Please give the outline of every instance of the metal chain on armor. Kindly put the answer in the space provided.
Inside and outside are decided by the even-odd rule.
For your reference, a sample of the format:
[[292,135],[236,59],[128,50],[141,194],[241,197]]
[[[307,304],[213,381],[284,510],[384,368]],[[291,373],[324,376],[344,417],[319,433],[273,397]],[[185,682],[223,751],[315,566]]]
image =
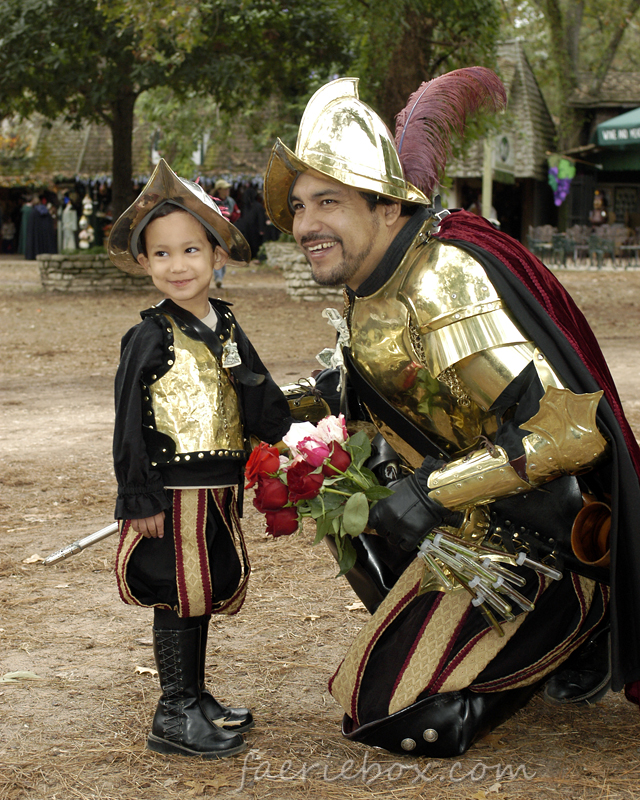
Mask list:
[[347,288],[343,288],[343,317],[347,324],[347,328],[351,331],[351,323],[352,309],[353,307],[348,293],[346,289]]
[[466,393],[454,367],[451,366],[441,372],[437,377],[438,380],[446,385],[450,389],[453,396],[461,407],[469,407],[471,404],[471,399]]
[[426,361],[423,343],[419,331],[411,320],[408,325],[410,341],[415,354],[417,357],[421,366],[426,368]]

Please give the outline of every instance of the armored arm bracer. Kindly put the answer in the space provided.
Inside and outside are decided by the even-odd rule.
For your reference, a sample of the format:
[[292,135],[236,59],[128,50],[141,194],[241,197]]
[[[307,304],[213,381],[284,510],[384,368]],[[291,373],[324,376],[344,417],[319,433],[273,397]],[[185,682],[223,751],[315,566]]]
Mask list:
[[[461,409],[476,405],[499,416],[499,427],[495,442],[475,450],[432,473],[429,479],[430,497],[450,509],[459,510],[529,490],[561,475],[583,472],[604,456],[607,445],[596,425],[596,410],[603,392],[577,395],[566,388],[541,351],[523,334],[491,283],[481,264],[467,253],[453,246],[438,243],[431,246],[427,257],[407,273],[399,294],[410,312],[409,335],[417,360],[452,391]],[[529,384],[520,386],[521,377],[530,374]]]
[[428,482],[430,497],[450,509],[459,510],[475,505],[488,503],[499,498],[527,491],[561,475],[570,474],[574,475],[587,470],[606,454],[607,444],[597,427],[595,418],[602,391],[587,394],[577,395],[569,390],[549,387],[541,400],[539,412],[521,427],[531,432],[523,436],[524,455],[512,460],[505,449],[498,445],[488,445],[444,466],[431,474]]

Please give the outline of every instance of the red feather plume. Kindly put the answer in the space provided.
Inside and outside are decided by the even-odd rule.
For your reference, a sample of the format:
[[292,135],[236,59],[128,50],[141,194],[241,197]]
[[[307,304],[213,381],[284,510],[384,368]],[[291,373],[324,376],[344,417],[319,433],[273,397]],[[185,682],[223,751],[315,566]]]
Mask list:
[[454,133],[462,136],[467,117],[479,111],[498,111],[506,106],[506,90],[497,75],[487,68],[476,66],[456,70],[425,82],[410,97],[406,106],[396,117],[395,140],[406,179],[430,197],[451,153],[450,137]]

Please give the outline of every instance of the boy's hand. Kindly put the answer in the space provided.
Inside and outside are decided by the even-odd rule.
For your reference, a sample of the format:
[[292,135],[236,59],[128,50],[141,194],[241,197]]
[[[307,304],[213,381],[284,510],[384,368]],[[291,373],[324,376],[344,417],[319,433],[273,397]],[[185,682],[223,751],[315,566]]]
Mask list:
[[164,526],[165,512],[162,511],[151,517],[131,520],[131,526],[135,531],[140,533],[146,538],[163,538],[164,534]]

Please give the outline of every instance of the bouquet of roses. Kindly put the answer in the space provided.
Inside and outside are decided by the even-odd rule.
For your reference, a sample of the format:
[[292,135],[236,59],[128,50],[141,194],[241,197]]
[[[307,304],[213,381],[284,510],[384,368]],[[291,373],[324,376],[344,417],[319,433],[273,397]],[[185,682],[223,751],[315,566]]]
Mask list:
[[380,485],[372,471],[363,465],[371,454],[371,444],[364,431],[348,436],[343,414],[323,418],[315,427],[311,422],[294,423],[283,440],[290,453],[289,457],[281,456],[277,448],[263,442],[253,449],[246,466],[247,488],[256,487],[254,505],[266,518],[267,534],[276,537],[294,533],[305,516],[316,520],[317,531],[314,545],[330,534],[335,539],[341,576],[355,564],[356,553],[350,538],[360,536],[367,525],[370,505],[391,494],[392,490]]

